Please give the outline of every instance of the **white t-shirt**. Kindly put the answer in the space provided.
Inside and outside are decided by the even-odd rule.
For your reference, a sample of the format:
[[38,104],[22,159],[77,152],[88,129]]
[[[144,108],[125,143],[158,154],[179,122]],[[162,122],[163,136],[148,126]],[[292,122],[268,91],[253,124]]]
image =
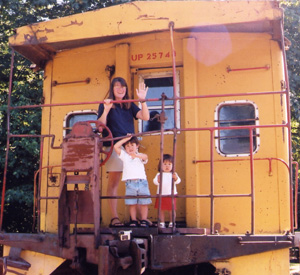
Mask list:
[[125,150],[121,149],[121,152],[119,156],[120,158],[123,162],[123,168],[122,181],[124,181],[132,179],[147,179],[146,176],[144,165],[145,163],[146,165],[147,161],[144,161],[139,158],[132,158]]
[[[163,172],[162,175],[162,193],[160,194],[164,195],[168,195],[172,194],[172,172]],[[158,176],[161,174],[159,173],[158,172],[153,180],[153,183],[158,186],[157,190],[157,194],[159,194],[159,187]],[[174,194],[177,194],[176,184],[178,184],[182,181],[181,180],[177,174],[176,172],[177,179],[178,180],[174,181]]]

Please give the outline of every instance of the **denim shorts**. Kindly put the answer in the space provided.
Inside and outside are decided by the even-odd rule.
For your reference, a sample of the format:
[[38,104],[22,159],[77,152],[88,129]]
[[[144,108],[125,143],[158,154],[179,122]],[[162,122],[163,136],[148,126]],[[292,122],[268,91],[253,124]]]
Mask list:
[[[127,180],[125,184],[126,186],[126,190],[125,195],[128,196],[138,196],[142,195],[147,196],[145,195],[150,195],[150,193],[147,180],[143,179],[136,179],[134,180]],[[125,199],[125,204],[128,205],[134,205],[138,204],[143,205],[147,205],[151,203],[151,198],[132,198],[128,199]]]

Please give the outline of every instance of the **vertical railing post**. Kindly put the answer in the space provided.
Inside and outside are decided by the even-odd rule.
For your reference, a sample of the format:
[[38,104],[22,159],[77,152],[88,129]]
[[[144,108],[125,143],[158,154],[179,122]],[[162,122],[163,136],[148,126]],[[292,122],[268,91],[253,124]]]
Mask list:
[[[294,208],[294,229],[295,231],[298,227],[298,177],[299,167],[298,162],[293,161],[295,162],[291,163],[295,165],[295,179],[294,196],[294,201],[295,199]],[[291,203],[291,213],[293,210],[293,206]]]
[[[40,142],[40,153],[39,170],[39,177],[38,186],[38,190],[37,190],[39,195],[37,196],[40,197],[41,189],[42,171],[43,158],[44,142],[44,137],[41,137]],[[38,215],[38,218],[37,231],[40,232],[40,215]],[[38,200],[38,207],[37,211],[41,212],[40,211],[40,200]]]
[[255,212],[254,214],[255,208],[255,196],[254,191],[255,193],[254,182],[254,169],[253,150],[253,128],[249,128],[249,136],[250,142],[249,140],[250,145],[250,149],[249,147],[250,153],[250,171],[251,189],[251,233],[252,235],[255,234]]
[[0,231],[2,231],[3,223],[3,217],[5,200],[6,184],[7,176],[8,162],[10,138],[10,110],[11,104],[12,84],[13,77],[14,57],[14,49],[12,49],[11,54],[10,74],[9,83],[8,103],[7,108],[7,134],[6,151],[5,162],[3,179],[2,194],[1,203],[0,222]]
[[[291,114],[290,106],[290,102],[289,91],[290,93],[289,82],[287,64],[284,39],[284,32],[283,23],[282,19],[280,23],[281,39],[281,48],[283,55],[283,62],[285,81],[285,93],[287,109],[286,111],[287,113],[287,123],[288,133],[289,159],[289,180],[290,196],[291,204],[293,204],[292,186],[293,182],[292,163],[292,148],[291,127],[291,123],[290,112]],[[290,211],[290,230],[293,234],[294,230],[294,216],[293,211]]]
[[[173,31],[174,27],[174,23],[172,20],[169,24],[170,32],[171,47],[172,55],[172,59],[173,79],[173,88],[174,108],[174,118],[173,139],[173,162],[172,175],[176,170],[176,157],[177,137],[177,114],[178,96],[176,76],[176,56],[175,49]],[[172,213],[173,229],[175,226],[175,214],[174,193],[174,180],[172,176],[172,186],[171,190],[172,204]]]
[[214,223],[214,153],[214,130],[210,130],[210,201],[211,209],[210,226],[211,234],[215,234]]
[[158,227],[160,227],[160,218],[161,212],[162,186],[163,182],[162,171],[163,158],[164,140],[164,133],[165,115],[165,101],[166,97],[164,93],[162,95],[162,111],[160,115],[161,128],[160,131],[160,167],[159,171],[161,176],[160,177],[159,189],[158,206]]

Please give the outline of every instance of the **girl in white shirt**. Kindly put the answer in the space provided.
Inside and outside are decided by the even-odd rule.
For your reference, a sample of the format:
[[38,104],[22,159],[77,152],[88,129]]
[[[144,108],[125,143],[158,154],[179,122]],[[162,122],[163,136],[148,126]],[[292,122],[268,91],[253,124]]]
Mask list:
[[[161,167],[160,163],[158,169],[159,171],[153,180],[154,184],[158,185],[157,194],[159,194],[160,185],[162,182],[162,190],[161,195],[172,195],[172,182],[174,179],[174,194],[177,194],[176,184],[180,184],[181,180],[175,171],[172,175],[173,163],[173,157],[168,154],[164,154],[163,157],[162,169],[162,173],[160,171]],[[175,211],[174,217],[174,221],[172,219],[172,197],[161,197],[161,205],[160,218],[159,216],[160,222],[160,227],[165,229],[165,215],[164,211],[169,212],[170,222],[168,227],[173,227],[173,223],[175,221],[176,213]],[[158,208],[159,203],[159,199],[157,197],[155,204],[155,208]],[[174,206],[174,210],[176,211],[176,198],[173,198]],[[161,173],[162,177],[161,179]]]

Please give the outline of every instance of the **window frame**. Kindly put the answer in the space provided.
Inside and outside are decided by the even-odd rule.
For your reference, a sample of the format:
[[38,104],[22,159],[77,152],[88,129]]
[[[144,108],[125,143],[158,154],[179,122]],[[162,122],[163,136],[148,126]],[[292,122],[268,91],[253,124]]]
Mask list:
[[73,116],[87,114],[95,114],[96,116],[98,115],[98,111],[94,109],[88,109],[86,110],[77,110],[68,112],[65,116],[63,120],[63,137],[66,137],[67,133],[67,131],[69,127],[67,124],[67,123],[70,119],[69,120],[70,116]]
[[[173,79],[173,73],[170,69],[166,71],[161,71],[141,72],[138,76],[138,83],[137,88],[141,83],[145,83],[145,79],[157,78],[161,78],[172,77]],[[180,71],[176,69],[176,89],[177,95],[179,98],[180,92]],[[180,121],[181,123],[180,116],[180,102],[181,101],[177,100],[176,110],[177,114],[177,118],[176,125],[179,130],[180,128]],[[146,133],[142,131],[143,125],[143,121],[139,119],[138,124],[138,132],[141,133]],[[147,104],[149,112],[151,112],[151,110],[157,110],[157,109],[161,110],[161,105],[158,109],[158,106],[148,106]],[[165,106],[165,110],[170,109],[174,111],[175,108],[174,103],[171,105]],[[164,134],[173,134],[173,131],[164,131]],[[154,133],[150,135],[158,135],[161,133]],[[140,109],[141,107],[141,103],[139,103],[138,105]],[[173,91],[174,93],[174,88]]]
[[[255,119],[254,117],[255,122],[255,126],[259,126],[259,114],[257,105],[253,102],[248,100],[234,100],[230,101],[225,101],[218,104],[215,109],[214,117],[215,127],[220,127],[219,112],[222,107],[230,105],[251,105],[254,107],[255,115]],[[214,134],[215,142],[215,147],[217,151],[221,156],[228,157],[239,157],[250,156],[250,152],[248,153],[225,153],[221,151],[220,146],[220,133],[222,130],[217,129],[219,130],[215,130],[215,136]],[[259,128],[255,128],[256,134],[256,147],[252,154],[256,154],[258,151],[260,147],[260,133]]]

